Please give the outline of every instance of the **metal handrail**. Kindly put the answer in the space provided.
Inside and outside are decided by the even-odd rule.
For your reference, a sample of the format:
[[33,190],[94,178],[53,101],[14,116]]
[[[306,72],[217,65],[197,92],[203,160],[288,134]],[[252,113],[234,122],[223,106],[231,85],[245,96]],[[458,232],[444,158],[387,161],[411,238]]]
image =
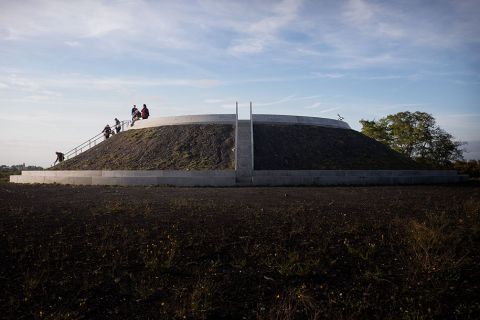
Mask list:
[[[97,141],[103,137],[103,131],[95,136],[89,139],[81,144],[70,150],[64,153],[64,160],[67,160],[89,149],[97,144]],[[125,130],[126,129],[124,128],[129,126],[131,122],[130,120],[124,120],[120,122],[121,132]],[[115,125],[110,126],[114,131],[117,126],[116,123]]]
[[239,121],[238,116],[238,102],[236,102],[236,110],[235,129],[235,155],[235,169],[237,172],[238,168],[238,125]]
[[254,170],[254,145],[253,126],[253,113],[252,102],[250,102],[250,136],[251,158],[251,162],[252,170]]

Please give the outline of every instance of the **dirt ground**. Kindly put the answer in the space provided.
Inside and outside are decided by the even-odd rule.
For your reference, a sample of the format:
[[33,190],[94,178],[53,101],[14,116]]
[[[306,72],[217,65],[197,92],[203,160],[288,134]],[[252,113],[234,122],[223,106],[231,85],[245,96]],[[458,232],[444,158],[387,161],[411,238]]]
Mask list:
[[478,319],[480,312],[480,185],[476,183],[454,186],[309,187],[305,188],[189,188],[34,185],[0,184],[0,316],[8,319],[280,319]]

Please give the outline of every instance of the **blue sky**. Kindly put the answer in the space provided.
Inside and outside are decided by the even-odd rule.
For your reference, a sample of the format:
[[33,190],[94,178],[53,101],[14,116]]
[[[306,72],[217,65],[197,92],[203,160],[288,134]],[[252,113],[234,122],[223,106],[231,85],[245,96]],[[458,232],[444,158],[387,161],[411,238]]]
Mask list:
[[360,130],[359,119],[377,119],[389,114],[407,110],[431,112],[441,126],[460,140],[471,142],[465,158],[480,158],[480,0],[402,1],[353,0],[349,1],[299,0],[271,1],[221,1],[217,0],[179,1],[56,1],[42,0],[30,1],[0,0],[0,164],[26,163],[46,166],[55,159],[54,151],[65,151],[94,135],[115,118],[127,119],[132,104],[148,104],[152,116],[212,113],[234,113],[235,100],[240,102],[241,116],[246,118],[248,101],[252,101],[255,113],[289,114],[336,118],[338,112],[356,130]]

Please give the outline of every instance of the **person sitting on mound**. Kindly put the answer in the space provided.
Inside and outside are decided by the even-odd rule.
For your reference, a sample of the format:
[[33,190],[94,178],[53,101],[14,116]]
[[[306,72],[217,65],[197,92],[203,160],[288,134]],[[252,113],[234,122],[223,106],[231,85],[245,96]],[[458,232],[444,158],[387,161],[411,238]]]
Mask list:
[[133,109],[132,107],[131,111],[132,121],[134,117],[135,118],[136,115],[138,110],[136,106],[137,105],[133,105]]
[[133,126],[135,122],[136,121],[142,118],[141,113],[136,107],[136,105],[134,105],[134,107],[132,109],[132,119],[131,126]]
[[147,104],[143,104],[143,107],[141,111],[141,115],[142,119],[148,119],[149,115],[149,111],[146,105]]

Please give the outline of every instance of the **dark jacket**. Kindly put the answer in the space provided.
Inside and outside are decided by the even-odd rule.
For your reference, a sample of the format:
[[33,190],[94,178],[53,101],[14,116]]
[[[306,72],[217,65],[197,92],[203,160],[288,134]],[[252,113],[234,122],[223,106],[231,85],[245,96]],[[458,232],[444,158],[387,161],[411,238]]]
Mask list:
[[141,115],[143,119],[147,119],[149,116],[149,111],[147,107],[143,107],[142,112],[141,110]]

